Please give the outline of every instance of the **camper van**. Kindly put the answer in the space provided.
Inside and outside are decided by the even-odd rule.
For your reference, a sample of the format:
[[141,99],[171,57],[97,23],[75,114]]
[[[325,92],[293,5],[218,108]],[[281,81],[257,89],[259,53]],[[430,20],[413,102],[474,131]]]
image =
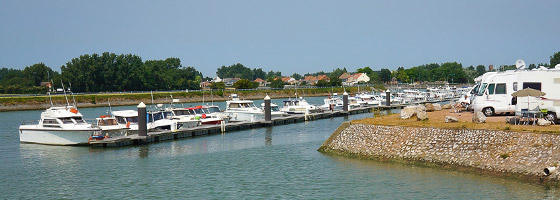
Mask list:
[[[537,69],[529,70],[524,70],[524,65],[516,70],[511,70],[503,72],[489,72],[490,74],[483,76],[480,82],[472,100],[472,106],[474,111],[481,111],[487,116],[491,116],[498,113],[505,114],[511,114],[518,113],[522,109],[534,110],[535,109],[547,110],[547,119],[557,121],[556,113],[560,112],[560,83],[560,64],[552,69],[541,67]],[[542,97],[513,97],[512,93],[525,88],[532,88],[547,93]]]

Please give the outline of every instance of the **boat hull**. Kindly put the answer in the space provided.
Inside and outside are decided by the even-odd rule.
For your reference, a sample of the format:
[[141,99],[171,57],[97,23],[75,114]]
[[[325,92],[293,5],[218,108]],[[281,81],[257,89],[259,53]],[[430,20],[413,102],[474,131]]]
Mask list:
[[96,131],[94,130],[70,130],[66,131],[60,130],[50,130],[46,129],[42,130],[38,130],[20,129],[19,131],[21,143],[32,143],[54,145],[77,145],[88,144],[90,136]]

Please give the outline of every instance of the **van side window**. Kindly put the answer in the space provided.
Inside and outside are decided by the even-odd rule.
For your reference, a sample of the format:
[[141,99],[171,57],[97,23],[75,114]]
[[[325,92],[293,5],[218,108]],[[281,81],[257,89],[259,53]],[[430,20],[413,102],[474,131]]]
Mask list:
[[488,94],[490,95],[494,94],[494,92],[495,84],[493,83],[491,84],[489,84],[488,87]]
[[523,82],[523,89],[528,88],[530,88],[541,91],[541,83],[539,82]]
[[506,84],[504,83],[499,83],[501,84],[496,84],[495,94],[506,94]]

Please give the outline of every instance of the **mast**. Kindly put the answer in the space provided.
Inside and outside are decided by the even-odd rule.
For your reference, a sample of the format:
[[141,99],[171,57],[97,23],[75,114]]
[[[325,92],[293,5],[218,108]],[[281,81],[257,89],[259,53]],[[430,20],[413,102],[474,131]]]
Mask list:
[[51,108],[52,107],[54,106],[52,101],[51,90],[53,81],[51,78],[51,83],[48,90],[49,99],[51,104]]
[[62,89],[64,93],[65,98],[67,102],[67,105],[70,106],[69,103],[66,93],[66,89],[65,91],[64,86],[62,81],[61,79]]
[[75,97],[72,90],[71,89],[72,85],[71,87],[71,82],[69,82],[69,88],[73,99],[74,107],[77,107]]

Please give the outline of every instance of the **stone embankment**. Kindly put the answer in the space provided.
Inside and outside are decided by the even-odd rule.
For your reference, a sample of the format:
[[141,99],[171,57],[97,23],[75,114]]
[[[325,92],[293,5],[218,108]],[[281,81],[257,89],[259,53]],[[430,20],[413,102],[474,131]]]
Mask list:
[[417,163],[456,169],[503,176],[511,176],[529,180],[557,184],[560,179],[559,172],[553,173],[546,177],[543,172],[544,167],[558,166],[560,159],[560,135],[553,134],[494,130],[488,130],[443,128],[360,124],[351,124],[351,122],[344,122],[320,148],[321,152],[369,158],[374,159]]

